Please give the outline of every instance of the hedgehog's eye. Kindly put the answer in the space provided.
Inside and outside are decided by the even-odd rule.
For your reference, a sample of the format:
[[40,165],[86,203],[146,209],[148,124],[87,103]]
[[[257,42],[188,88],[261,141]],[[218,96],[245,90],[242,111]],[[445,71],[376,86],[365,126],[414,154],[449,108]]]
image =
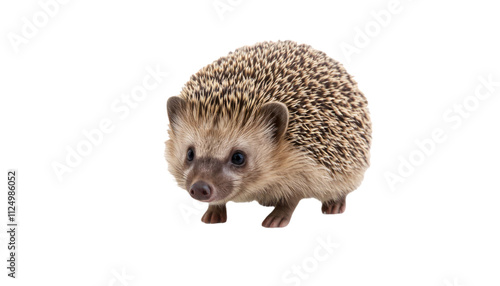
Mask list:
[[243,165],[245,162],[245,158],[244,154],[240,151],[236,151],[232,156],[231,158],[231,162],[236,165]]
[[193,149],[191,148],[189,148],[187,152],[187,159],[188,161],[192,161],[193,160],[195,155]]

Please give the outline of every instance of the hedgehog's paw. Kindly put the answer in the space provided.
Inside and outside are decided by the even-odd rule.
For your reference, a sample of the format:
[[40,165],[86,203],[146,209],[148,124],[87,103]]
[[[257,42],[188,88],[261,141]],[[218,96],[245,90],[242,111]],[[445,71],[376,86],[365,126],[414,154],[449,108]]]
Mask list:
[[275,208],[266,218],[263,222],[262,226],[270,228],[280,227],[284,227],[288,225],[294,210],[298,203],[300,199],[296,199],[286,202],[278,203]]
[[344,212],[346,207],[346,202],[345,197],[341,200],[334,201],[332,200],[325,202],[323,202],[322,206],[322,210],[323,214],[340,214]]
[[281,214],[275,214],[274,211],[266,217],[262,224],[263,227],[272,228],[280,227],[284,227],[288,225],[290,221],[291,215]]
[[226,206],[224,205],[209,205],[209,206],[202,218],[202,222],[211,224],[218,223],[222,223],[226,222],[227,218]]

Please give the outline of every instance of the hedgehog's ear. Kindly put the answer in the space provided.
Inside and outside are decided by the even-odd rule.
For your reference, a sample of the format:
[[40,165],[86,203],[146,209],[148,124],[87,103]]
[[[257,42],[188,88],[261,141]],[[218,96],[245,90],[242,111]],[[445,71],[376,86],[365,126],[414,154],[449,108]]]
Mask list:
[[286,131],[288,126],[289,116],[288,110],[285,104],[278,102],[270,102],[263,105],[260,110],[262,116],[264,120],[267,120],[267,123],[275,127],[273,136],[277,141],[284,135]]
[[171,128],[172,126],[172,129],[174,124],[178,119],[178,118],[185,108],[186,104],[185,100],[178,96],[172,96],[168,99],[167,104],[167,112]]

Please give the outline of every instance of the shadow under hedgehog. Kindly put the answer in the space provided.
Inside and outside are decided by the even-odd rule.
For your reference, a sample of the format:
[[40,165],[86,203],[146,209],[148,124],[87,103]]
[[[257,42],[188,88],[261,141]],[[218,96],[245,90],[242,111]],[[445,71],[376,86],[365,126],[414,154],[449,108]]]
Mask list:
[[185,188],[194,199],[209,203],[208,209],[201,219],[206,223],[219,223],[227,221],[226,206],[227,201],[244,202],[256,200],[262,205],[276,207],[261,224],[265,227],[283,227],[288,225],[295,207],[302,198],[314,197],[321,201],[323,214],[343,213],[346,206],[346,196],[360,185],[369,163],[371,136],[371,123],[367,106],[367,101],[343,66],[320,51],[291,41],[260,42],[253,46],[245,46],[221,58],[197,72],[185,85],[179,96],[173,96],[168,99],[167,108],[170,126],[165,154],[169,170],[174,176],[180,187]]

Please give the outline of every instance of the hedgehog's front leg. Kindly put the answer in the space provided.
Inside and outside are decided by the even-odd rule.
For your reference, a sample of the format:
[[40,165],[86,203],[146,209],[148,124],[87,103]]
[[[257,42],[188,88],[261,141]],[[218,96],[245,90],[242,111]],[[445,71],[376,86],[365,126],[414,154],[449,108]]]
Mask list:
[[300,200],[300,198],[293,198],[286,201],[282,200],[276,205],[274,210],[269,214],[263,222],[262,226],[270,228],[279,227],[284,227],[288,225],[290,221],[292,215],[294,211]]
[[336,200],[332,200],[326,201],[322,203],[322,212],[325,214],[340,214],[344,212],[346,207],[346,200],[345,196],[340,199]]
[[216,223],[222,223],[226,222],[227,218],[226,206],[225,204],[223,205],[210,205],[205,213],[202,218],[202,222],[211,224]]

